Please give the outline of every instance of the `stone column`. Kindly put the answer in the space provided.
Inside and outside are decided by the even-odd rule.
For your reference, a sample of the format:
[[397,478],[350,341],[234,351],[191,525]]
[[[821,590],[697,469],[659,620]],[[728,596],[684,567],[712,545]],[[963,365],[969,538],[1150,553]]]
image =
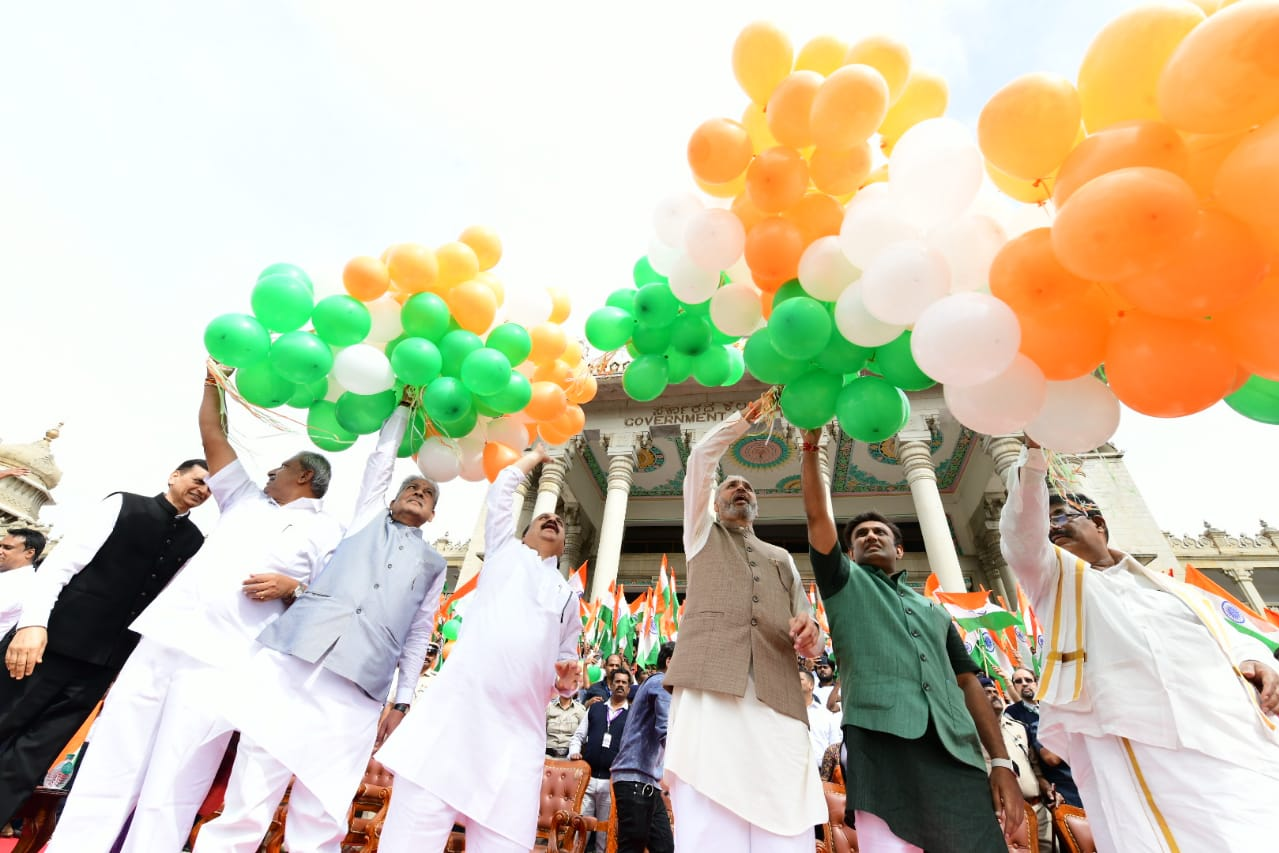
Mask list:
[[580,507],[575,504],[567,504],[563,513],[565,524],[565,542],[564,551],[560,561],[561,572],[566,576],[577,569],[581,561],[581,540]]
[[487,516],[487,501],[482,501],[480,506],[477,518],[466,554],[459,569],[458,576],[455,588],[467,582],[479,572],[483,563],[482,555],[485,551],[485,528]]
[[531,511],[531,517],[536,517],[545,513],[552,513],[556,511],[563,487],[566,474],[572,462],[567,449],[563,448],[556,448],[551,451],[550,458],[542,464],[535,501]]
[[966,591],[962,573],[946,520],[945,512],[938,489],[935,469],[930,446],[931,434],[928,428],[904,430],[898,436],[898,456],[906,474],[931,569],[937,575],[942,591],[961,592]]
[[620,554],[624,532],[627,506],[636,464],[634,436],[619,435],[611,437],[607,452],[609,459],[606,496],[599,533],[599,546],[597,552],[591,592],[591,600],[599,600],[607,594],[609,584],[616,580],[620,563]]
[[1238,582],[1244,595],[1244,602],[1257,612],[1265,614],[1265,601],[1252,581],[1254,569],[1250,567],[1224,568],[1225,573]]

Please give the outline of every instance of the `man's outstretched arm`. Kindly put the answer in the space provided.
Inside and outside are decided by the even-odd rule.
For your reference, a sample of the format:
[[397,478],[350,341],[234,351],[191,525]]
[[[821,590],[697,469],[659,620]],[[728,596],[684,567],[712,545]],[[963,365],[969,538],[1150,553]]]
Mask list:
[[830,496],[820,473],[818,445],[821,437],[821,429],[802,431],[801,483],[807,522],[809,544],[812,549],[824,554],[831,552],[839,541]]
[[210,474],[215,474],[237,460],[237,455],[230,443],[222,419],[222,397],[211,368],[206,368],[206,378],[198,418],[199,429]]

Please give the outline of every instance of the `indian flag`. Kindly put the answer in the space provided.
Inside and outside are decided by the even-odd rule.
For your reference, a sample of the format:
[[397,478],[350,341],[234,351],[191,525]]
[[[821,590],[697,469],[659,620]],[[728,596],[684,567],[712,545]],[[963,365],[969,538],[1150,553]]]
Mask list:
[[1279,628],[1245,605],[1192,566],[1186,565],[1186,581],[1188,585],[1195,587],[1203,592],[1211,599],[1227,623],[1237,631],[1259,641],[1269,649],[1272,654],[1279,648]]
[[1000,631],[1017,625],[1019,619],[1007,610],[991,602],[987,591],[977,591],[969,593],[948,593],[937,589],[933,596],[944,605],[952,618],[962,626],[971,630],[978,628]]

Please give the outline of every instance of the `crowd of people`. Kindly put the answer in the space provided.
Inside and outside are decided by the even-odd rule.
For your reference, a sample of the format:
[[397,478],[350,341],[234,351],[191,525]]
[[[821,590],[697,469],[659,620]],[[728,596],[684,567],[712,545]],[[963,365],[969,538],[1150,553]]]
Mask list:
[[[323,455],[303,451],[252,483],[227,438],[219,383],[208,377],[198,419],[205,456],[179,464],[158,496],[113,493],[35,569],[45,543],[33,529],[13,529],[0,542],[0,654],[0,821],[13,816],[106,694],[48,849],[56,852],[181,851],[234,733],[240,734],[220,816],[200,828],[194,851],[256,851],[290,783],[285,844],[293,852],[339,850],[351,801],[371,757],[395,775],[381,840],[383,851],[441,850],[458,824],[474,853],[532,849],[545,758],[583,760],[591,771],[582,813],[598,822],[593,849],[628,851],[811,851],[814,827],[828,820],[821,780],[842,780],[861,851],[1001,852],[1032,810],[1042,851],[1052,849],[1051,811],[1064,802],[1086,809],[1100,850],[1256,851],[1274,841],[1269,810],[1279,794],[1279,668],[1264,646],[1228,629],[1195,590],[1144,566],[1111,544],[1103,514],[1082,494],[1049,494],[1043,452],[1031,442],[1010,477],[1001,531],[1005,557],[1044,620],[1049,640],[1041,671],[1008,672],[1009,696],[972,661],[946,609],[907,583],[900,529],[877,511],[838,524],[818,465],[819,431],[802,433],[801,482],[811,562],[828,618],[829,637],[815,620],[792,555],[756,536],[759,501],[747,478],[716,479],[722,454],[769,409],[764,397],[713,427],[690,449],[684,484],[684,544],[688,582],[678,640],[663,644],[651,669],[610,654],[588,685],[578,595],[559,570],[566,524],[554,511],[519,528],[518,488],[547,455],[536,446],[496,476],[485,502],[485,559],[460,634],[442,665],[435,637],[446,563],[421,535],[441,498],[438,483],[417,475],[393,486],[392,469],[410,415],[407,397],[377,435],[350,524],[340,525],[321,505],[332,474]],[[211,496],[221,509],[216,528],[204,538],[188,514]]]

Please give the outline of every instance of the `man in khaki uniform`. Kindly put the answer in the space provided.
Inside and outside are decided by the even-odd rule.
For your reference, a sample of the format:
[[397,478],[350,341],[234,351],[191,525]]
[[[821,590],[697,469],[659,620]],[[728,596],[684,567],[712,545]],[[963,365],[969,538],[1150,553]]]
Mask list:
[[721,455],[750,428],[764,408],[761,399],[725,419],[692,447],[686,467],[684,548],[688,561],[688,587],[678,649],[664,681],[673,694],[665,763],[673,804],[677,851],[728,850],[756,853],[795,853],[812,850],[812,827],[826,820],[826,808],[807,732],[807,715],[796,675],[796,653],[813,658],[822,652],[822,637],[813,619],[790,553],[757,538],[752,527],[759,509],[751,483],[739,476],[729,476],[716,490],[714,477]]
[[[1004,713],[1007,705],[994,681],[982,673],[977,677],[999,718],[1001,733],[1024,799],[1032,806],[1036,816],[1040,850],[1049,853],[1052,849],[1052,814],[1047,806],[1052,800],[1049,782],[1043,777],[1039,762],[1031,746],[1029,729],[1027,725]],[[983,749],[989,773],[990,765],[990,755]]]

